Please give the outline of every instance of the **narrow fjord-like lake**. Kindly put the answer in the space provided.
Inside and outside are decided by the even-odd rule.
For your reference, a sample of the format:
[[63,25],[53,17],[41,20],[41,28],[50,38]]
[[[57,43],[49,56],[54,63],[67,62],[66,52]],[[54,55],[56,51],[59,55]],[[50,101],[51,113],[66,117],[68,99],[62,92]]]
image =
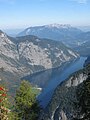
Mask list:
[[79,60],[73,62],[68,66],[64,68],[65,69],[61,71],[61,69],[59,73],[59,70],[60,69],[58,69],[53,72],[52,71],[51,77],[47,85],[43,90],[41,94],[40,94],[38,98],[41,102],[41,104],[43,107],[47,107],[46,106],[50,100],[53,93],[55,89],[60,83],[62,81],[69,77],[69,75],[78,70],[82,69],[83,67],[83,65],[86,59],[85,57],[80,57],[80,59],[77,59]]
[[56,87],[63,81],[69,77],[69,75],[70,75],[75,72],[83,68],[83,65],[86,59],[86,57],[80,57],[80,58],[70,63],[66,64],[61,67],[55,68],[48,70],[36,73],[32,75],[26,77],[25,79],[30,80],[31,83],[36,84],[40,87],[44,89],[42,91],[41,93],[38,97],[37,99],[39,100],[41,105],[44,107],[46,107],[49,102]]

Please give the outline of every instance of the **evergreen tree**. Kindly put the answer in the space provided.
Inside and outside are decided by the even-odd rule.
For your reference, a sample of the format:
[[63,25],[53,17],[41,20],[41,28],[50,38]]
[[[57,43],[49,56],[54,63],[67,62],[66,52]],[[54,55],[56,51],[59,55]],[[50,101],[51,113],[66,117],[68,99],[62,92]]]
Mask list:
[[88,79],[81,84],[80,87],[79,86],[76,93],[77,95],[77,99],[78,101],[77,106],[77,112],[78,110],[77,114],[78,112],[77,116],[79,116],[73,119],[76,120],[90,120],[90,77],[88,77]]
[[33,92],[33,88],[32,87],[28,81],[22,81],[20,87],[16,92],[15,103],[15,109],[17,113],[20,120],[23,120],[21,119],[26,120],[37,120],[38,118],[40,108],[39,107],[38,103],[36,99],[36,96],[37,94]]

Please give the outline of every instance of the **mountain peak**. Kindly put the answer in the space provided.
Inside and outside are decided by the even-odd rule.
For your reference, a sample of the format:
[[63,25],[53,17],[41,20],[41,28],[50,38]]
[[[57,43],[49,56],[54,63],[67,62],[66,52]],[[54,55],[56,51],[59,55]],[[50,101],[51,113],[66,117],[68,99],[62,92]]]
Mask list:
[[0,33],[3,33],[2,29],[1,31],[0,29]]
[[71,25],[69,24],[59,24],[56,23],[52,24],[46,25],[46,27],[50,27],[50,28],[54,27],[59,28],[71,28]]
[[34,35],[40,38],[46,38],[51,39],[56,41],[60,41],[66,44],[71,47],[73,44],[73,46],[75,45],[76,47],[76,42],[73,41],[76,41],[76,36],[77,36],[82,33],[83,33],[81,30],[68,24],[59,24],[53,23],[55,24],[49,24],[41,26],[38,26],[30,27],[19,33],[17,36],[33,35]]
[[5,37],[5,33],[1,30],[0,31],[0,37]]

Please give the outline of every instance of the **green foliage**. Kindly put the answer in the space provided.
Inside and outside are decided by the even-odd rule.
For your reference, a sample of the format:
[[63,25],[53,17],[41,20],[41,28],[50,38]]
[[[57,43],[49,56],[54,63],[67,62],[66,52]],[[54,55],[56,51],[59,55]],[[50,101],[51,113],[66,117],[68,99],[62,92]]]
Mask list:
[[[77,117],[73,120],[90,120],[90,77],[88,77],[88,79],[81,84],[78,88],[76,94],[77,94],[77,98],[78,102],[77,105],[77,109],[78,113],[77,111],[78,114],[76,115],[80,117]],[[82,116],[84,117],[81,117]]]
[[33,88],[32,87],[28,81],[22,81],[20,87],[17,91],[16,94],[15,103],[15,107],[16,113],[17,113],[20,120],[23,120],[21,119],[26,120],[37,120],[39,112],[40,108],[39,110],[39,106],[38,103],[36,99],[36,94],[37,96],[36,92],[33,92]]

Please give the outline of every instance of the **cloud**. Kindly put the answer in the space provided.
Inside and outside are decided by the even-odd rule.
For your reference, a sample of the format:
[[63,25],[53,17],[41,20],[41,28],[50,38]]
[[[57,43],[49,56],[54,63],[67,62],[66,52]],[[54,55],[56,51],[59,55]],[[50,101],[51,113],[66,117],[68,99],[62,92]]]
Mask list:
[[89,1],[87,0],[72,0],[70,1],[74,1],[81,4],[85,4]]

